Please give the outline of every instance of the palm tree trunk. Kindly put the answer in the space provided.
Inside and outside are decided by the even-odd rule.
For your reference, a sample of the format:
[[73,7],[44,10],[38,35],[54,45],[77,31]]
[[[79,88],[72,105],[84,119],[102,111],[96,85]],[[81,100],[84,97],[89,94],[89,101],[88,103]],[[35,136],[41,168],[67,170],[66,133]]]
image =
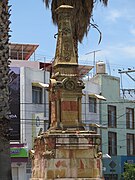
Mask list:
[[9,60],[9,47],[8,43],[9,39],[9,26],[10,22],[9,19],[10,15],[9,11],[8,0],[0,0],[0,180],[12,180],[11,171],[11,166],[10,151],[10,147],[9,128],[9,97],[8,84],[9,80],[8,75],[9,69],[8,64],[9,66],[8,58]]
[[6,138],[0,137],[0,179],[3,180],[12,180],[11,169],[10,153],[10,144],[8,140]]

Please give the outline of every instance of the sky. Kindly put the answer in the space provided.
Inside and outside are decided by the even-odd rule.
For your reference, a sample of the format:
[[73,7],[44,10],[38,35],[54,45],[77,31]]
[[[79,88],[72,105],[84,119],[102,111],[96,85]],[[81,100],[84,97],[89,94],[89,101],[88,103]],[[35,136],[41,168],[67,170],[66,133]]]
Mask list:
[[[95,61],[104,61],[107,65],[107,71],[110,75],[114,75],[119,76],[118,69],[127,70],[128,68],[135,69],[135,9],[134,11],[135,4],[134,0],[126,1],[128,0],[109,0],[108,6],[104,7],[101,3],[96,3],[93,13],[94,23],[97,24],[99,29],[102,33],[102,40],[100,44],[98,44],[99,38],[99,34],[97,30],[91,27],[87,37],[84,37],[82,44],[79,44],[79,63],[82,64],[93,65],[94,60],[94,56],[93,51],[97,51],[95,54]],[[46,9],[44,5],[42,0],[10,0],[8,4],[12,5],[11,10],[11,18],[10,16],[11,23],[10,28],[12,32],[10,33],[11,35],[10,42],[17,43],[21,43],[38,44],[39,46],[36,52],[36,56],[37,60],[46,61],[50,61],[54,58],[56,46],[56,40],[53,35],[58,31],[56,26],[52,22],[51,17],[51,13],[50,9]],[[125,86],[133,88],[135,88],[135,81],[132,80],[124,74],[122,78],[126,81]],[[131,73],[132,77],[135,78],[135,73]]]

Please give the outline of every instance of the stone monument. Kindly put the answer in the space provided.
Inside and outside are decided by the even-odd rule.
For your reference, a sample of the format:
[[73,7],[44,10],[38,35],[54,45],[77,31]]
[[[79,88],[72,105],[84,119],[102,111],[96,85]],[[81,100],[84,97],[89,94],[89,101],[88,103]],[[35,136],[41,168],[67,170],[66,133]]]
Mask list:
[[83,126],[81,118],[81,107],[82,89],[85,87],[83,81],[80,79],[78,69],[78,61],[75,46],[73,39],[72,32],[72,28],[71,24],[73,7],[65,5],[61,5],[56,11],[58,18],[58,35],[56,51],[55,57],[53,65],[53,71],[52,76],[50,80],[50,90],[49,90],[50,108],[51,113],[50,120],[50,127],[47,131],[42,133],[35,139],[34,146],[34,150],[32,150],[32,176],[31,180],[53,180],[57,179],[66,180],[102,180],[102,168],[101,157],[98,152],[100,143],[100,136],[94,131],[86,131]]

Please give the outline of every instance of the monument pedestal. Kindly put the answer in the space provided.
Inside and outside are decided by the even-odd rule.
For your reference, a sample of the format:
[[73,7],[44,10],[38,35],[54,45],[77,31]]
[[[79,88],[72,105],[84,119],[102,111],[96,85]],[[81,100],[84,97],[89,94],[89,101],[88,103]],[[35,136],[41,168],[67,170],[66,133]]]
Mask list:
[[63,180],[101,180],[101,173],[102,169],[101,160],[100,156],[98,159],[97,147],[99,146],[100,140],[99,135],[95,134],[92,134],[92,132],[86,131],[81,131],[69,130],[65,131],[57,130],[52,130],[44,133],[40,136],[36,138],[35,144],[34,146],[35,152],[33,158],[33,162],[32,177],[34,177],[30,180],[52,180],[56,179]]

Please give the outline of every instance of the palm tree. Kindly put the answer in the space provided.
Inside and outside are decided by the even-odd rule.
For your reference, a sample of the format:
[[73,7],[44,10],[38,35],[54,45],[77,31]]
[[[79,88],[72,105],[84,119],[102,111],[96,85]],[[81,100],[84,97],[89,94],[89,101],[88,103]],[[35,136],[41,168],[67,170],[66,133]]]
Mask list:
[[69,5],[74,7],[73,17],[72,20],[72,29],[73,37],[75,44],[75,48],[77,52],[78,41],[81,43],[85,35],[87,36],[90,26],[92,25],[90,21],[92,17],[93,7],[94,9],[94,4],[99,1],[100,2],[101,2],[106,6],[107,6],[108,0],[43,0],[43,1],[48,9],[51,2],[51,5],[52,17],[54,24],[58,24],[58,16],[55,12],[56,9],[61,5]]
[[8,58],[9,60],[9,49],[8,45],[9,37],[9,26],[10,22],[9,19],[10,15],[8,3],[8,0],[0,0],[0,179],[3,180],[10,180],[12,179],[11,174],[11,167],[10,152],[10,148],[9,129],[9,101],[8,103],[9,97],[8,84],[9,80],[8,75],[9,69],[8,64],[9,66]]

